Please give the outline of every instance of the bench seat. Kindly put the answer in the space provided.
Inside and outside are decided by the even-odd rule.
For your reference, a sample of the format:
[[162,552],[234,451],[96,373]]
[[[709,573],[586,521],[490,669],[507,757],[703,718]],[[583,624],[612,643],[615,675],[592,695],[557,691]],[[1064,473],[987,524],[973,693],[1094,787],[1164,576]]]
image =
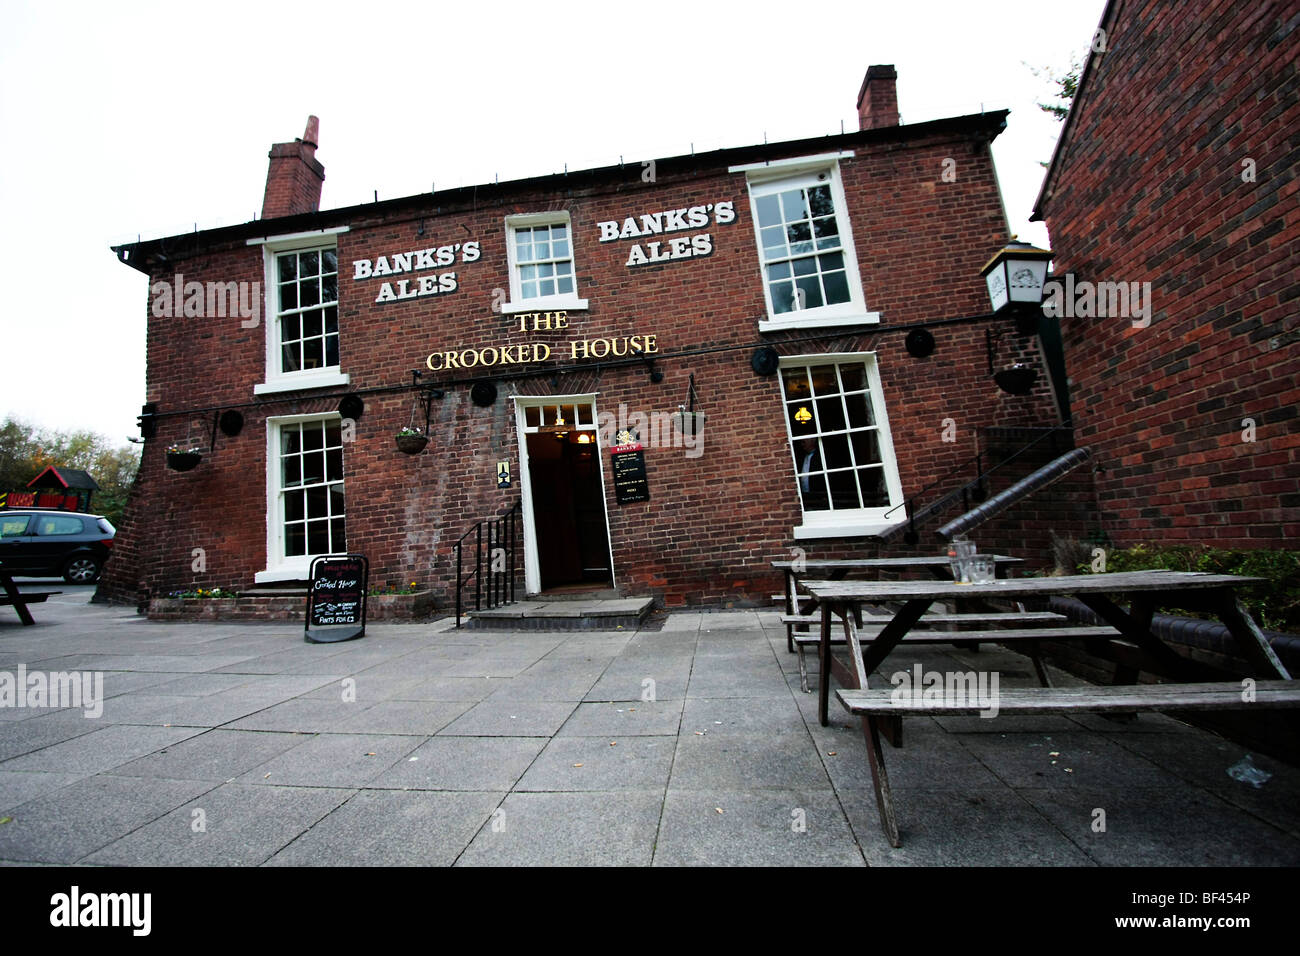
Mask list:
[[25,593],[21,594],[17,601],[5,595],[0,595],[0,606],[11,606],[18,603],[26,604],[41,603],[45,601],[51,596],[61,594],[61,591],[51,591],[49,592]]
[[[1275,680],[1255,682],[1253,700],[1245,700],[1241,682],[1060,687],[1056,688],[1029,687],[999,688],[997,696],[997,713],[1006,715],[1092,713],[1180,710],[1184,711],[1262,708],[1300,707],[1300,681]],[[988,709],[987,703],[941,699],[915,700],[908,693],[895,698],[896,688],[836,690],[842,706],[854,715],[875,717],[899,715],[962,716],[979,715]]]

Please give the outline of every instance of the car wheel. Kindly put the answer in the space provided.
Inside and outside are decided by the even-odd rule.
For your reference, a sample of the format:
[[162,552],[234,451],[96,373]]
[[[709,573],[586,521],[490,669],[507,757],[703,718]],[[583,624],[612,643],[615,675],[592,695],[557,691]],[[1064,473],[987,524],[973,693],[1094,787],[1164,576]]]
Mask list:
[[99,574],[100,566],[96,559],[87,555],[79,555],[70,559],[63,569],[63,576],[66,581],[73,584],[88,584],[94,582]]

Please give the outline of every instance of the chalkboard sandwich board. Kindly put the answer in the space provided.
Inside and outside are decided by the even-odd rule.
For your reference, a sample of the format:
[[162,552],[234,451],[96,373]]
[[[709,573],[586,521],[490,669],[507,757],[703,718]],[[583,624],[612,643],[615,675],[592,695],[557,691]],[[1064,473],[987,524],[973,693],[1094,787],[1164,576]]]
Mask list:
[[311,643],[332,643],[363,637],[365,630],[367,593],[368,589],[368,559],[362,554],[326,555],[315,558],[311,566],[304,640]]

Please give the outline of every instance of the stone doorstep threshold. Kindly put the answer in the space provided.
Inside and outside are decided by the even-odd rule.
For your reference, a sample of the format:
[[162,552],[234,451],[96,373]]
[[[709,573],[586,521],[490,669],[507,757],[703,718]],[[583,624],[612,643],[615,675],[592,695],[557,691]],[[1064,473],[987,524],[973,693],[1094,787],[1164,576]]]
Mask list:
[[466,626],[512,629],[610,629],[639,627],[654,606],[654,599],[649,597],[633,598],[573,600],[525,600],[495,608],[468,612]]

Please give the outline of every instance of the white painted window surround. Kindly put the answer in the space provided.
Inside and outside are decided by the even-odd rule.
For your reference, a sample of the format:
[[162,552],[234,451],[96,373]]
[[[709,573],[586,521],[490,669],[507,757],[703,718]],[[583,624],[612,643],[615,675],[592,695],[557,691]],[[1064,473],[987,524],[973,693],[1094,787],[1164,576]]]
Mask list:
[[578,296],[575,238],[569,213],[564,210],[507,216],[505,221],[509,279],[509,300],[500,305],[502,313],[544,311],[579,311],[588,309],[589,301]]
[[[320,452],[320,480],[315,480],[315,463],[304,460],[316,450],[312,449],[302,454],[292,453],[287,445],[286,427],[341,422],[341,414],[325,414],[276,416],[267,419],[266,498],[266,569],[255,573],[255,583],[264,583],[308,579],[312,559],[320,553],[329,553],[330,542],[341,536],[341,528],[330,528],[325,551],[287,554],[295,548],[286,541],[293,527],[300,526],[309,519],[321,519],[321,514],[312,514],[313,504],[304,503],[303,515],[287,514],[286,492],[308,496],[314,491],[327,496],[326,515],[337,511],[342,502],[334,502],[334,497],[343,498],[342,465],[342,442],[334,443],[327,438],[322,441]],[[287,485],[285,479],[285,457],[298,457],[297,481],[292,474]],[[342,524],[346,519],[342,514],[333,514],[333,519]]]
[[[803,522],[791,531],[795,539],[866,536],[879,533],[906,522],[900,477],[874,352],[785,356],[780,365],[783,408],[796,491],[803,511]],[[806,410],[806,421],[796,420]]]
[[[254,386],[254,395],[260,395],[319,388],[335,388],[348,385],[350,379],[339,364],[285,371],[283,367],[281,348],[281,312],[298,310],[297,302],[288,310],[282,310],[277,256],[287,252],[302,252],[314,249],[336,250],[336,236],[349,230],[344,226],[248,240],[247,245],[262,247],[264,266],[264,307],[266,347],[264,381]],[[301,321],[313,321],[315,317],[307,317]],[[333,307],[337,310],[337,294]]]
[[768,318],[759,321],[760,332],[873,324],[880,321],[880,313],[869,311],[864,300],[848,208],[840,172],[839,160],[853,158],[851,151],[728,167],[730,172],[746,174]]

